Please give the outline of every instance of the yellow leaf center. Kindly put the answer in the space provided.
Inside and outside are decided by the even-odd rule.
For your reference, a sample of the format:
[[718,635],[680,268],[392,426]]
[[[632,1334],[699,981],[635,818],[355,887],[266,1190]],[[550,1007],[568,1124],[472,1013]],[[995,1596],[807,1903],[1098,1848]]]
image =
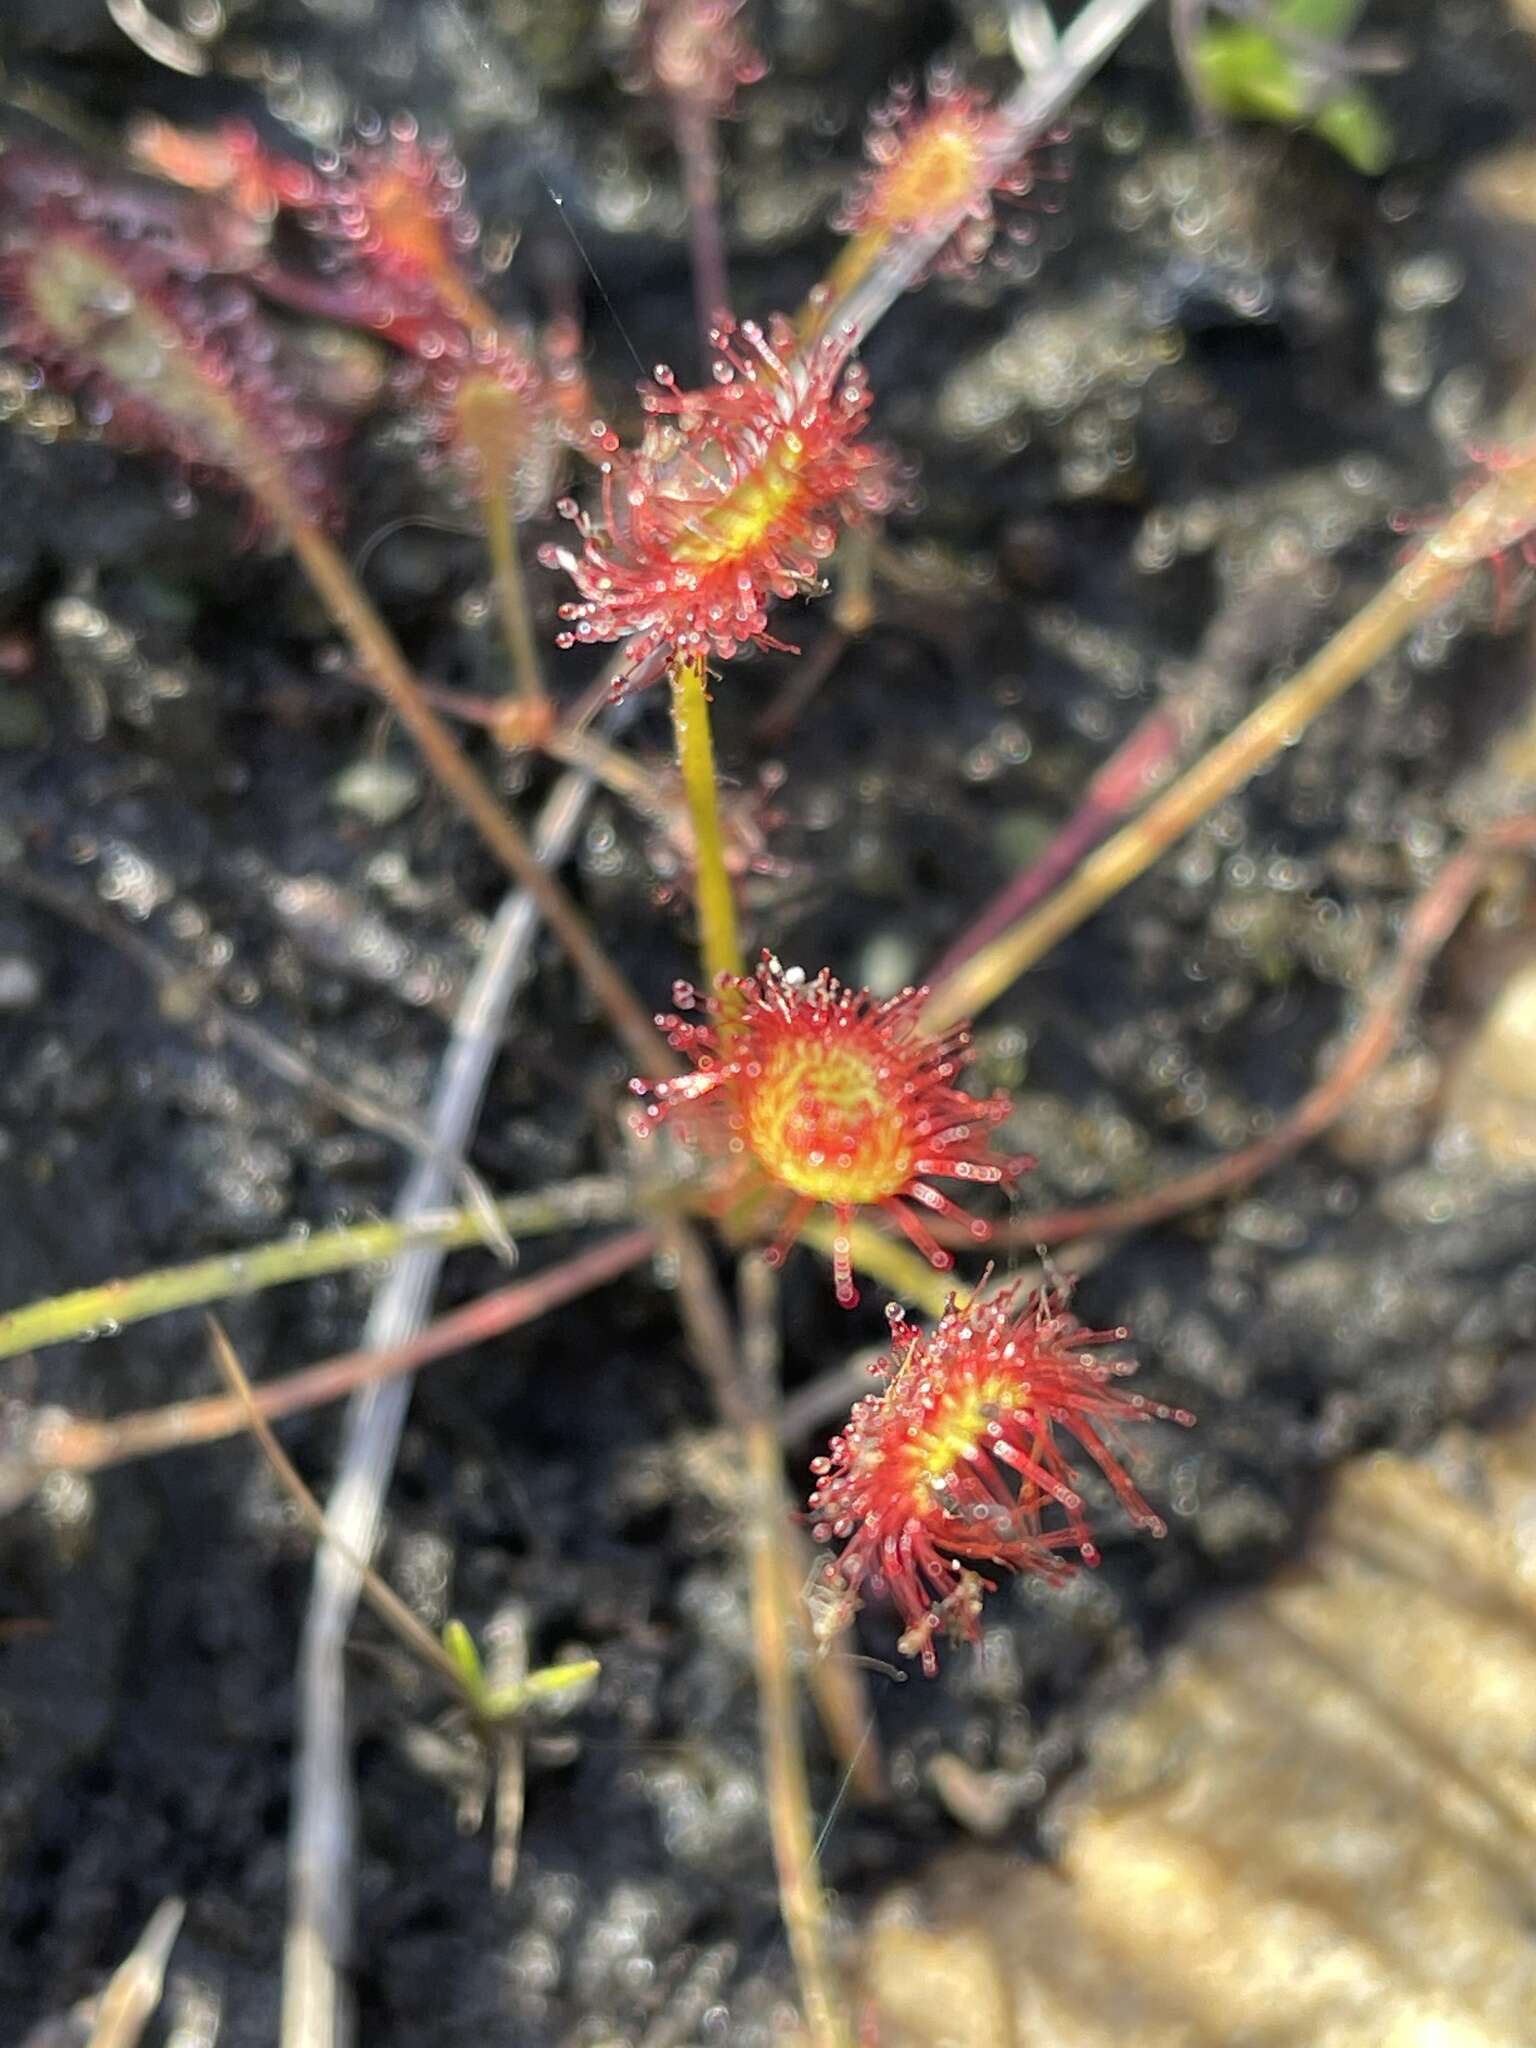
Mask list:
[[[695,514],[670,551],[677,562],[699,569],[712,569],[727,561],[749,557],[763,542],[803,490],[800,472],[806,445],[797,433],[787,430],[773,439],[760,462],[731,486],[717,503]],[[709,447],[694,452],[694,460],[713,473]]]
[[745,1110],[745,1134],[748,1145],[766,1173],[798,1194],[839,1205],[878,1203],[899,1192],[911,1179],[914,1165],[909,1122],[873,1060],[863,1050],[835,1045],[791,1042],[771,1051],[749,1089]]

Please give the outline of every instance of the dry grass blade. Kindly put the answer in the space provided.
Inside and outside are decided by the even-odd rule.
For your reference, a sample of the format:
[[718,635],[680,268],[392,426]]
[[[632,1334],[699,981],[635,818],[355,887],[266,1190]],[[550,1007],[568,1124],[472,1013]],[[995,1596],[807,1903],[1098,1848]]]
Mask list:
[[167,1965],[185,1915],[184,1901],[174,1895],[160,1902],[134,1949],[114,1973],[98,2001],[87,2048],[135,2048],[161,2002]]
[[290,1497],[319,1545],[336,1548],[360,1577],[363,1594],[385,1625],[434,1672],[457,1698],[466,1698],[458,1667],[434,1637],[372,1567],[331,1530],[323,1510],[279,1444],[257,1402],[251,1384],[226,1333],[215,1318],[207,1318],[212,1357],[241,1408],[249,1428],[284,1492]]
[[1536,437],[1527,437],[1490,471],[1485,482],[1450,512],[1368,602],[1312,657],[1126,825],[1097,847],[1053,892],[934,986],[924,1013],[924,1028],[939,1032],[983,1011],[1057,943],[1154,864],[1219,803],[1249,783],[1281,750],[1295,743],[1316,718],[1384,658],[1478,566],[1520,544],[1536,524]]

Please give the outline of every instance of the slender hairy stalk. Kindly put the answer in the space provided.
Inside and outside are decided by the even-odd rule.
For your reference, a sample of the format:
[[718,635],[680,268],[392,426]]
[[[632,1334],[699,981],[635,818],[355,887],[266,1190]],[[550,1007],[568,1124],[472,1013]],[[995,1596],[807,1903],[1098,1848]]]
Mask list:
[[[348,1352],[253,1387],[253,1400],[262,1418],[277,1420],[327,1404],[369,1386],[404,1375],[527,1324],[634,1268],[655,1250],[655,1234],[647,1229],[636,1229],[603,1240],[532,1277],[494,1291],[427,1325],[408,1340],[386,1347]],[[209,1444],[239,1433],[245,1426],[244,1410],[226,1397],[196,1397],[106,1420],[51,1414],[41,1419],[26,1449],[25,1470],[0,1469],[0,1503],[13,1504],[53,1471],[91,1472],[152,1455]]]
[[[0,1359],[53,1344],[90,1337],[169,1312],[386,1260],[413,1247],[433,1247],[442,1252],[487,1242],[486,1221],[477,1208],[419,1214],[409,1220],[376,1221],[301,1236],[77,1290],[0,1314]],[[594,1176],[545,1191],[511,1197],[493,1205],[496,1225],[512,1237],[526,1237],[622,1219],[633,1210],[632,1193],[622,1181]]]
[[725,859],[710,720],[706,660],[701,651],[676,654],[670,670],[672,711],[677,757],[693,831],[700,951],[706,985],[713,988],[721,976],[741,975],[743,968],[731,882]]
[[504,474],[485,465],[479,494],[498,607],[516,695],[529,721],[528,744],[536,744],[553,723],[554,712],[546,691]]
[[1517,543],[1536,521],[1536,443],[1526,443],[1436,529],[1387,583],[1296,676],[1279,688],[1133,821],[1104,843],[1064,884],[1016,925],[991,942],[935,988],[923,1018],[925,1029],[940,1031],[984,1010],[1053,945],[1144,871],[1214,806],[1241,787],[1282,748],[1296,741],[1311,721],[1399,643],[1476,563]]
[[675,1071],[675,1062],[634,992],[603,951],[588,924],[555,876],[540,863],[522,832],[430,706],[393,637],[329,537],[307,517],[284,478],[273,468],[253,464],[244,479],[284,536],[339,628],[345,633],[366,673],[414,740],[434,777],[472,822],[491,851],[536,904],[634,1058],[648,1071],[660,1057],[664,1071]]
[[717,120],[712,110],[691,95],[669,95],[675,143],[683,170],[689,228],[693,291],[702,372],[707,380],[713,356],[710,336],[719,318],[730,309],[720,198],[720,152]]
[[995,1229],[996,1241],[1004,1245],[1047,1245],[1081,1237],[1133,1230],[1233,1194],[1314,1140],[1339,1119],[1358,1090],[1387,1057],[1436,956],[1451,937],[1497,857],[1536,846],[1536,818],[1517,818],[1492,828],[1448,861],[1409,917],[1397,955],[1332,1069],[1265,1137],[1136,1197],[1013,1218]]
[[848,2048],[850,2039],[827,1944],[828,1906],[820,1875],[795,1680],[793,1617],[783,1598],[782,1543],[782,1468],[776,1421],[779,1346],[777,1277],[760,1258],[741,1262],[739,1277],[742,1323],[741,1374],[752,1411],[746,1434],[749,1499],[746,1530],[751,1572],[753,1632],[764,1770],[781,1910],[799,1982],[807,2036],[814,2048]]

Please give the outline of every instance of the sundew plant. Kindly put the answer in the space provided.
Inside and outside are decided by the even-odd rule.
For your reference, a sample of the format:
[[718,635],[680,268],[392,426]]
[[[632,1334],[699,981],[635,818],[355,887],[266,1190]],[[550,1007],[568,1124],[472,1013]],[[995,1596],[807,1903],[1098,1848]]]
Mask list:
[[[1515,773],[1413,849],[1391,914],[1351,954],[1336,1015],[1295,998],[1289,1092],[1266,1074],[1262,990],[1295,983],[1300,945],[1248,867],[1238,972],[1219,972],[1190,902],[1242,836],[1254,779],[1324,758],[1268,865],[1278,900],[1318,854],[1346,693],[1519,622],[1536,488],[1525,414],[1446,376],[1435,397],[1443,465],[1390,479],[1376,454],[1327,449],[1284,507],[1242,495],[1243,401],[1200,323],[1260,340],[1302,333],[1339,410],[1325,232],[1265,226],[1262,164],[1282,210],[1319,187],[1397,231],[1418,203],[1392,117],[1426,58],[1410,30],[1380,64],[1350,10],[1093,1],[1061,23],[1046,8],[674,0],[485,9],[448,5],[314,8],[315,37],[248,9],[102,10],[125,99],[59,62],[5,71],[0,236],[7,444],[28,473],[153,494],[161,527],[51,571],[46,628],[78,742],[95,750],[73,814],[21,782],[0,832],[0,892],[150,978],[159,1028],[201,1049],[178,1113],[206,1120],[230,1059],[326,1127],[300,1168],[258,1147],[209,1171],[246,1203],[246,1236],[209,1242],[190,1204],[152,1229],[164,1254],[117,1273],[81,1253],[69,1293],[22,1286],[4,1308],[0,1508],[53,1529],[88,1524],[95,1473],[156,1455],[167,1487],[217,1439],[253,1436],[270,1468],[267,1521],[315,1552],[292,1689],[282,1948],[261,1957],[285,2048],[368,2039],[370,1926],[387,1922],[355,1803],[354,1704],[469,1831],[511,1941],[500,2010],[527,2040],[882,2039],[857,1977],[858,1854],[827,1883],[839,1814],[911,1808],[925,1755],[976,1701],[1028,1718],[1032,1650],[1092,1611],[1094,1575],[1152,1581],[1233,1462],[1221,1421],[1247,1369],[1199,1370],[1200,1314],[1137,1317],[1116,1298],[1113,1246],[1166,1223],[1181,1247],[1347,1114],[1394,1049],[1438,948],[1531,839]],[[459,1566],[412,1472],[405,1507],[390,1504],[413,1377],[473,1347],[530,1382],[527,1440],[434,1455],[462,1519],[519,1518],[511,1569]],[[166,796],[286,933],[260,967],[132,854],[117,809]],[[600,1529],[653,1531],[672,1517],[716,1563],[714,1604],[667,1587],[643,1616],[580,1559]],[[686,1776],[690,1713],[709,1721],[724,1655],[743,1666],[744,1825]],[[1205,1033],[1255,1025],[1250,1109],[1177,1048],[1162,976],[1213,985]],[[1421,250],[1378,343],[1402,414],[1455,282]],[[1071,1111],[1043,1113],[1032,990],[1055,971],[1081,1024]],[[549,1846],[564,1826],[615,1874],[574,1963]],[[1104,1101],[1117,1058],[1201,1147],[1169,1165]],[[1152,503],[1158,435],[1220,465],[1204,503]],[[1038,734],[1060,739],[1028,830],[989,831]],[[402,969],[387,926],[437,920],[456,972]],[[620,1987],[614,1955],[642,1922],[680,1961]],[[1185,662],[1143,659],[1126,594],[1166,578],[1153,629]],[[261,837],[270,810],[336,875],[296,880]],[[182,1380],[132,1372],[114,1366],[153,1327],[181,1348]],[[37,1164],[7,1198],[68,1242],[48,1169]],[[756,1903],[688,1917],[673,1870],[714,1878]],[[0,635],[0,687],[45,660],[25,612]],[[1117,235],[1143,255],[1097,287],[1073,250]],[[441,1976],[469,1939],[442,1903],[421,1969]],[[154,2011],[179,1918],[123,1990]],[[363,1676],[346,1646],[360,1597],[388,1631]],[[1136,922],[1137,889],[1171,866],[1186,894]],[[347,1398],[341,1436],[272,1430]],[[597,1803],[576,1760],[631,1747]],[[75,1380],[55,1391],[48,1348],[91,1341]],[[387,1009],[406,987],[409,1057],[395,1058]],[[348,749],[321,797],[303,752]],[[1255,475],[1277,467],[1274,421],[1255,427]],[[331,1170],[357,1142],[366,1152],[352,1199]],[[669,1665],[668,1633],[699,1627],[703,1649]]]

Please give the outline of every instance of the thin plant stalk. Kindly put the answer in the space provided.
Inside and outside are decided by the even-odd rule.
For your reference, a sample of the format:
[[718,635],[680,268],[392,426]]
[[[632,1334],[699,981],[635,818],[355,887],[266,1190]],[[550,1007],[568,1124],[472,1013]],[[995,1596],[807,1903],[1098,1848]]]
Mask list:
[[[655,829],[673,840],[681,840],[677,783],[663,779],[639,759],[592,728],[563,720],[535,742],[548,757],[587,773]],[[425,684],[422,691],[432,705],[453,718],[486,726],[498,743],[511,749],[529,744],[526,709],[521,698],[509,700]],[[0,867],[0,886],[4,885],[6,871]],[[686,847],[691,859],[691,833]]]
[[1186,675],[1145,713],[1094,774],[1075,808],[1041,853],[997,893],[924,977],[931,983],[943,980],[988,941],[1020,919],[1180,769],[1197,756],[1214,719],[1214,701],[1256,673],[1257,650],[1265,643],[1271,624],[1288,623],[1289,604],[1276,593],[1296,584],[1293,572],[1232,591],[1204,631]]
[[713,356],[712,334],[721,316],[729,311],[729,295],[721,208],[720,177],[721,162],[717,119],[709,107],[688,94],[673,94],[671,100],[674,139],[683,171],[689,228],[693,293],[701,363],[707,376]]
[[[404,1375],[523,1326],[635,1268],[655,1251],[654,1232],[641,1228],[607,1238],[525,1280],[494,1291],[432,1322],[403,1343],[345,1353],[255,1385],[252,1399],[264,1420],[279,1420],[337,1401],[364,1387]],[[50,1415],[40,1422],[27,1445],[22,1469],[0,1480],[0,1497],[10,1502],[29,1491],[32,1484],[56,1471],[91,1472],[154,1455],[207,1445],[240,1433],[245,1426],[244,1408],[224,1396],[195,1397],[107,1419]]]
[[675,837],[679,821],[675,784],[664,787],[650,770],[632,754],[615,746],[597,731],[574,731],[562,725],[550,737],[544,750],[567,765],[581,768],[659,831]]
[[815,647],[790,670],[783,684],[753,726],[752,737],[761,746],[780,746],[841,662],[852,644],[852,636],[835,621],[822,634]]
[[1074,868],[1124,820],[1175,760],[1179,747],[1179,720],[1164,706],[1147,713],[1092,777],[1077,807],[1034,860],[1009,882],[959,936],[931,971],[930,982],[942,983],[993,938],[1010,928],[1071,874]]
[[742,1314],[741,1373],[752,1411],[745,1442],[749,1506],[747,1525],[753,1631],[765,1786],[781,1910],[800,1988],[807,2038],[814,2048],[852,2048],[828,1945],[828,1905],[821,1877],[802,1736],[794,1660],[793,1611],[785,1604],[781,1538],[783,1473],[775,1418],[778,1378],[777,1278],[760,1258],[741,1262],[739,1277]]
[[869,527],[850,527],[841,535],[834,564],[831,628],[825,632],[813,652],[798,663],[753,728],[753,738],[762,745],[776,745],[784,739],[849,650],[868,631],[875,618],[874,585],[875,536]]
[[836,578],[831,604],[832,616],[837,629],[849,639],[858,639],[869,630],[876,617],[874,578],[877,537],[872,525],[849,527],[841,537],[835,562]]
[[359,1576],[363,1595],[384,1623],[434,1674],[453,1696],[464,1696],[459,1670],[448,1653],[366,1560],[358,1556],[328,1527],[326,1515],[279,1444],[255,1400],[251,1385],[227,1335],[212,1316],[207,1319],[211,1353],[250,1431],[285,1492],[295,1504],[317,1543],[337,1548]]
[[[679,1217],[661,1232],[677,1266],[679,1302],[692,1356],[710,1390],[722,1419],[744,1449],[758,1412],[742,1377],[729,1318],[700,1234],[692,1222]],[[808,1663],[808,1688],[825,1733],[857,1796],[873,1804],[885,1796],[884,1774],[866,1693],[857,1667],[849,1660],[817,1656]],[[815,1649],[803,1594],[816,1563],[795,1505],[789,1496],[780,1467],[777,1492],[778,1596],[802,1651]],[[771,1390],[777,1419],[777,1388]]]
[[738,1343],[703,1240],[693,1224],[677,1218],[663,1233],[677,1264],[679,1304],[691,1353],[735,1442],[745,1473],[741,1532],[750,1580],[753,1660],[759,1711],[766,1795],[781,1914],[791,1948],[810,2048],[852,2048],[841,2018],[826,1942],[827,1908],[819,1871],[795,1677],[796,1600],[800,1581],[786,1570],[788,1523],[776,1424],[777,1384],[776,1285],[763,1260],[752,1255],[741,1262],[745,1333],[756,1346],[751,1355]]
[[[418,1214],[409,1220],[379,1220],[301,1236],[102,1283],[24,1305],[0,1315],[0,1360],[60,1343],[87,1340],[163,1314],[264,1291],[272,1287],[384,1262],[412,1249],[447,1251],[483,1245],[496,1248],[477,1206]],[[493,1207],[496,1226],[514,1240],[626,1219],[642,1199],[626,1181],[596,1175],[544,1191],[505,1198]],[[930,1313],[941,1313],[949,1284],[899,1242],[857,1221],[849,1234],[855,1266],[863,1275]],[[812,1217],[801,1235],[830,1261],[832,1228]],[[653,1186],[643,1199],[654,1206],[659,1196]]]
[[1112,836],[1042,903],[936,986],[924,1013],[924,1028],[940,1032],[986,1009],[1050,948],[1150,866],[1216,805],[1242,787],[1283,748],[1296,742],[1311,722],[1412,631],[1476,564],[1513,546],[1536,524],[1536,442],[1528,442],[1497,466],[1482,487],[1448,516],[1364,607],[1293,678],[1279,688],[1131,823]]
[[[368,1561],[358,1556],[330,1526],[325,1513],[276,1439],[255,1398],[252,1386],[228,1337],[214,1317],[207,1318],[212,1355],[278,1483],[293,1502],[316,1541],[341,1553],[358,1576],[363,1594],[385,1625],[480,1722],[488,1702],[478,1655],[463,1623],[451,1623],[439,1642]],[[502,1711],[512,1714],[525,1701],[559,1692],[598,1674],[597,1660],[587,1659],[522,1675],[504,1690],[511,1696]],[[467,1654],[456,1658],[448,1646],[455,1637]]]
[[675,1071],[675,1061],[632,989],[604,952],[588,924],[556,877],[540,863],[523,833],[425,699],[417,681],[393,637],[331,540],[305,513],[276,465],[252,463],[243,479],[276,524],[334,620],[348,638],[366,674],[416,743],[432,774],[476,828],[486,845],[535,903],[632,1055],[643,1068]]
[[545,688],[519,551],[509,482],[529,446],[529,417],[524,396],[486,375],[471,375],[464,383],[455,405],[460,432],[474,459],[479,505],[490,558],[496,602],[510,666],[514,693],[523,713],[528,744],[536,744],[554,722],[554,712]]
[[710,718],[706,658],[700,651],[677,652],[670,669],[672,713],[677,759],[693,831],[700,954],[707,986],[714,988],[722,976],[737,976],[744,972],[733,892],[725,856]]
[[517,700],[529,721],[528,743],[536,745],[554,722],[554,711],[546,691],[507,487],[503,470],[484,463],[479,494],[501,626]]
[[[487,1243],[486,1220],[476,1207],[421,1215],[409,1221],[380,1220],[304,1235],[76,1290],[0,1314],[0,1359],[59,1343],[88,1339],[168,1312],[263,1291],[267,1288],[385,1261],[410,1248],[432,1246],[444,1251]],[[633,1211],[633,1192],[620,1180],[593,1176],[545,1191],[509,1197],[493,1206],[497,1226],[515,1239],[621,1219]]]
[[[512,1892],[519,1866],[526,1799],[526,1756],[520,1728],[514,1719],[501,1730],[495,1747],[492,1795],[492,1849],[490,1875],[492,1891],[504,1898]],[[487,1651],[486,1681],[497,1690],[520,1688],[529,1677],[528,1628],[526,1611],[521,1603],[509,1600],[492,1619],[485,1632]]]
[[[784,1488],[781,1469],[782,1523],[780,1540],[781,1602],[795,1624],[797,1645],[803,1656],[807,1688],[823,1731],[854,1798],[867,1805],[881,1804],[889,1791],[864,1669],[855,1658],[818,1654],[805,1593],[821,1563]],[[781,1411],[779,1430],[781,1445],[785,1440]]]

